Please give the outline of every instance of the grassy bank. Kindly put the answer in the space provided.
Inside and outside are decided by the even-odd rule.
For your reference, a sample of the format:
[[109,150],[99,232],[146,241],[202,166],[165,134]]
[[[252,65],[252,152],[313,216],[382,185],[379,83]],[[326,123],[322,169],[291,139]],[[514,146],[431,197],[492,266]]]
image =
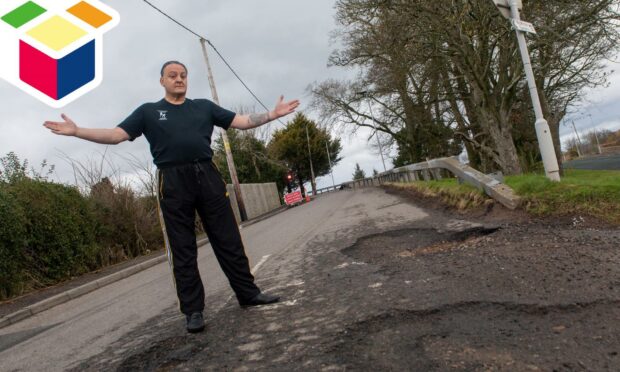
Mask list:
[[[545,216],[589,215],[614,224],[620,224],[620,171],[602,171],[568,170],[560,183],[551,182],[543,175],[536,175],[532,174],[506,177],[505,183],[514,189],[523,200],[521,208],[534,215]],[[468,209],[482,205],[489,199],[486,195],[471,186],[458,184],[455,179],[444,179],[446,180],[426,182],[422,181],[405,184],[393,184],[394,187],[411,189],[424,196],[438,198],[445,204],[461,210]]]
[[478,207],[484,205],[491,200],[485,193],[467,184],[458,184],[455,179],[445,179],[438,181],[421,181],[409,183],[393,183],[389,186],[402,189],[410,189],[425,197],[439,199],[443,204],[462,210]]
[[506,183],[516,191],[524,200],[523,208],[529,212],[538,215],[588,215],[600,218],[611,223],[620,224],[620,172],[613,171],[568,170],[560,183],[551,182],[544,175],[531,175],[511,176],[506,178]]

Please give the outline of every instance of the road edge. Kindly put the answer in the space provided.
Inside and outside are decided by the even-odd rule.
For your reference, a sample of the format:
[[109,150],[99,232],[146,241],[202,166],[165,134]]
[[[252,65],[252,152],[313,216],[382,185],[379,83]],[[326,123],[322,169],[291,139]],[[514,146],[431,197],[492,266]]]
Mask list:
[[[111,274],[67,291],[58,294],[0,318],[0,329],[12,325],[56,306],[67,302],[136,274],[163,262],[167,261],[167,254],[162,255]],[[240,228],[246,227],[262,221],[286,210],[287,206],[282,206],[278,208],[254,219],[240,224]],[[197,246],[199,248],[209,243],[208,238],[204,238],[197,241]]]

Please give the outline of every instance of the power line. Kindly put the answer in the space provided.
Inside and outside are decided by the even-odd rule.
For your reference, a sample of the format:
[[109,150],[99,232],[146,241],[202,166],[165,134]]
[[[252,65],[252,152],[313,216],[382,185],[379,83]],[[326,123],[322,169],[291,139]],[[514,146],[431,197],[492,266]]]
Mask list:
[[[260,105],[268,111],[270,110],[257,96],[248,86],[234,69],[224,57],[210,40],[194,31],[177,20],[169,15],[159,8],[147,0],[142,0],[144,2],[158,12],[190,33],[199,38],[205,40],[207,44],[211,47],[224,63],[244,87]],[[276,119],[281,123],[284,124],[280,119]]]

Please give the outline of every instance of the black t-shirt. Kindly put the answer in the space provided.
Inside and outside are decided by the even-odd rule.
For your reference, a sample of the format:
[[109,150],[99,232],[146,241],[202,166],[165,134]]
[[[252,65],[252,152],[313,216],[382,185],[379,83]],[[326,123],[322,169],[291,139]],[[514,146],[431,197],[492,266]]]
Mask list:
[[185,100],[183,104],[177,105],[172,104],[164,99],[158,102],[144,104],[138,108],[118,126],[127,132],[131,141],[143,134],[149,143],[154,162],[159,167],[163,167],[188,163],[195,161],[204,161],[212,158],[211,139],[214,125],[225,129],[229,128],[236,114],[217,105],[207,99]]

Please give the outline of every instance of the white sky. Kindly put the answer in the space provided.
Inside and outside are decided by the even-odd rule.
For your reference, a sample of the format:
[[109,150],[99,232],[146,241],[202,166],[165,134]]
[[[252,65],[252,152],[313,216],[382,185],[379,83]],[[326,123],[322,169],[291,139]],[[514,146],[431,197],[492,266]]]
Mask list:
[[[52,109],[5,82],[0,80],[0,156],[12,151],[36,165],[45,159],[56,166],[55,181],[73,183],[73,172],[61,156],[61,152],[79,161],[105,151],[105,146],[65,137],[54,136],[41,126],[44,121],[57,118],[64,112],[84,127],[114,127],[142,103],[160,99],[163,93],[158,81],[160,65],[167,60],[175,59],[185,62],[189,69],[189,98],[211,97],[199,41],[195,37],[171,22],[139,0],[110,0],[103,1],[121,14],[121,25],[104,35],[104,78],[101,86],[62,109]],[[329,34],[335,29],[333,0],[296,1],[212,0],[152,0],[156,5],[210,39],[266,105],[271,108],[279,95],[302,99],[302,111],[309,102],[306,89],[309,84],[331,78],[347,79],[353,75],[351,71],[327,67],[328,56],[337,46],[331,44]],[[575,121],[580,132],[592,126],[620,129],[620,74],[612,76],[610,87],[588,93],[590,103]],[[383,170],[380,158],[368,145],[368,132],[359,131],[355,138],[342,137],[343,159],[333,172],[337,184],[351,179],[356,161],[369,176],[373,169]],[[212,51],[210,55],[222,106],[233,109],[240,106],[259,106]],[[121,156],[133,154],[140,158],[150,157],[147,141],[142,137],[134,142],[111,147],[107,150],[114,162],[123,167]],[[329,175],[318,180],[319,188],[332,185]],[[569,128],[562,126],[562,136],[570,135]]]

